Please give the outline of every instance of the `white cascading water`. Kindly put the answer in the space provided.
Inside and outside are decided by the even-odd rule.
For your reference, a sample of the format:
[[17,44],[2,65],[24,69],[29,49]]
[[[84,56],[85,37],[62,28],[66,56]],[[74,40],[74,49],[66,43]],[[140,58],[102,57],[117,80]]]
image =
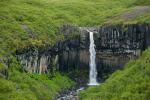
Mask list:
[[90,53],[90,69],[89,80],[89,84],[87,85],[99,85],[97,81],[97,72],[95,60],[96,56],[95,46],[93,36],[93,32],[89,32],[90,38],[90,45],[89,49]]

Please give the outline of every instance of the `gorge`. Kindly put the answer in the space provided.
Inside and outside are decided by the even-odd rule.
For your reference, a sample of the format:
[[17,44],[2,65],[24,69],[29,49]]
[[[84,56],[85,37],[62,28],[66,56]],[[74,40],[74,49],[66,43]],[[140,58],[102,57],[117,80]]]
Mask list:
[[[60,41],[55,45],[53,47],[49,46],[46,46],[41,48],[31,47],[27,49],[19,51],[17,51],[17,56],[19,61],[20,60],[23,66],[24,70],[35,73],[48,73],[50,69],[53,69],[53,65],[57,65],[56,69],[57,69],[64,72],[69,72],[73,70],[79,70],[85,72],[85,74],[86,78],[84,82],[80,82],[81,80],[77,80],[78,82],[83,83],[88,83],[88,78],[89,60],[90,62],[89,55],[89,47],[90,41],[89,34],[86,30],[88,29],[92,31],[97,31],[93,34],[96,47],[96,62],[98,73],[98,80],[101,81],[109,74],[107,73],[111,73],[116,70],[122,68],[124,64],[128,62],[131,59],[135,59],[141,55],[141,52],[150,46],[150,34],[149,36],[150,29],[150,25],[146,24],[136,24],[134,25],[128,25],[124,26],[120,25],[114,26],[105,26],[98,28],[89,28],[81,27],[79,28],[75,26],[65,25],[63,25],[60,29],[60,34],[65,32],[66,40],[64,41]],[[69,35],[69,34],[73,33],[80,33],[71,37],[73,38],[67,39]],[[77,79],[75,77],[82,77],[80,76],[74,76],[75,79]]]
[[[47,46],[43,48],[39,48],[31,47],[27,49],[19,51],[17,51],[17,57],[23,66],[24,70],[31,73],[40,73],[38,74],[47,73],[52,73],[54,69],[55,70],[58,70],[61,72],[69,73],[69,76],[78,83],[78,88],[86,86],[87,83],[90,83],[87,85],[98,85],[96,77],[96,69],[94,69],[90,70],[89,65],[93,68],[97,68],[98,73],[98,77],[97,77],[99,82],[103,82],[110,74],[119,69],[122,69],[125,64],[130,60],[133,59],[137,59],[141,54],[141,52],[150,46],[150,33],[149,35],[150,29],[150,25],[146,24],[134,24],[136,25],[132,25],[120,26],[122,25],[114,26],[105,26],[98,28],[83,27],[79,27],[67,25],[63,25],[60,29],[60,33],[64,33],[66,40],[64,41],[60,41],[55,45],[53,47]],[[74,90],[67,93],[69,95],[63,94],[62,93],[62,98],[72,98],[72,93],[76,93],[73,97],[78,98],[76,97],[77,93],[76,90]],[[68,37],[70,33],[80,33],[73,36],[68,38]],[[94,40],[95,42],[95,50],[96,52],[94,53]],[[52,66],[56,66],[56,69],[54,67]],[[88,31],[86,30],[90,30],[90,32]],[[89,48],[90,46],[90,50],[89,52]],[[94,56],[95,53],[96,53],[95,57]],[[91,60],[91,65],[90,63]],[[90,82],[89,80],[90,77]],[[66,95],[65,97],[63,96]]]

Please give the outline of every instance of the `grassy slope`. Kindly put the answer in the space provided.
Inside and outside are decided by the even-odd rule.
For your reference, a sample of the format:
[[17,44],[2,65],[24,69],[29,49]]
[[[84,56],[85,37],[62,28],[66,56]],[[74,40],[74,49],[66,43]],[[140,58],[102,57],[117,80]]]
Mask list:
[[75,86],[75,82],[68,78],[65,74],[61,74],[58,72],[54,72],[50,74],[44,74],[38,75],[40,74],[34,74],[28,73],[23,71],[21,66],[19,62],[17,61],[15,57],[12,57],[12,60],[10,64],[8,69],[7,70],[7,78],[5,78],[0,75],[0,100],[54,100],[54,99],[59,92],[69,89]]
[[62,74],[57,73],[56,76],[50,79],[49,79],[47,75],[29,74],[23,73],[17,72],[19,71],[10,72],[12,73],[12,77],[11,75],[8,80],[5,79],[0,77],[0,85],[1,83],[0,90],[0,100],[53,100],[56,95],[59,92],[63,90],[71,88],[74,84],[70,79],[65,76],[60,75]]
[[81,93],[80,95],[83,100],[148,100],[150,97],[150,49],[149,49],[143,53],[142,57],[135,61],[131,61],[127,64],[123,70],[119,70],[114,73],[103,83],[99,86],[95,87],[91,87]]
[[[69,23],[74,25],[83,26],[94,26],[103,24],[106,21],[120,14],[125,11],[129,10],[136,5],[149,5],[150,3],[145,0],[139,0],[87,0],[0,0],[0,53],[0,57],[8,55],[15,52],[16,49],[19,49],[24,48],[31,45],[36,46],[41,46],[45,44],[49,44],[51,45],[55,43],[57,41],[63,38],[63,37],[59,35],[56,35],[58,27],[63,24]],[[145,22],[145,20],[141,20],[139,21]],[[148,16],[147,14],[143,17]],[[26,29],[23,27],[27,27]]]
[[60,91],[68,89],[74,86],[76,84],[66,76],[57,72],[53,75],[53,77],[47,74],[40,74],[42,75],[36,74],[32,74],[23,72],[18,62],[14,59],[12,63],[11,62],[10,67],[8,70],[8,75],[7,79],[4,78],[0,76],[0,100],[53,100],[54,98]]

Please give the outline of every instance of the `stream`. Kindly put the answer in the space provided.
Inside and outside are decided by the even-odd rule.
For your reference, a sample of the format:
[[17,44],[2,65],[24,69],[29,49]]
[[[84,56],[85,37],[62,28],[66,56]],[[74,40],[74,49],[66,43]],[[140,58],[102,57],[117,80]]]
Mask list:
[[79,92],[85,89],[84,87],[80,87],[80,88],[76,90],[72,90],[67,93],[63,94],[56,98],[58,99],[55,100],[79,100],[78,96]]

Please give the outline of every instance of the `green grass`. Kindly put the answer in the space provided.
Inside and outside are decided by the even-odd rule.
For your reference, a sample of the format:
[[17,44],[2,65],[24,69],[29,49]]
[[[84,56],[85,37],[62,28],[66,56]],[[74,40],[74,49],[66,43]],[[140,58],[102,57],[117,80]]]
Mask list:
[[133,20],[132,21],[136,23],[144,23],[142,22],[146,23],[150,23],[150,14],[148,13],[149,14],[144,14],[137,17]]
[[6,77],[3,77],[0,73],[0,100],[54,100],[57,94],[63,91],[70,89],[76,85],[76,83],[69,78],[68,77],[65,73],[60,73],[56,71],[52,73],[48,74],[36,74],[25,72],[24,71],[22,68],[21,64],[17,61],[16,57],[12,56],[11,57],[11,61],[9,62],[9,66],[6,71],[7,71],[7,73]]
[[[63,36],[57,34],[58,32],[58,27],[59,27],[64,24],[70,24],[80,26],[94,26],[101,25],[105,22],[114,17],[117,16],[126,11],[137,5],[149,5],[149,1],[145,0],[139,0],[141,1],[135,0],[0,0],[0,53],[0,57],[3,57],[9,55],[13,53],[18,49],[23,49],[29,46],[38,46],[36,47],[47,45],[52,45],[56,42],[60,40],[63,40]],[[141,24],[142,22],[144,20],[141,20]],[[25,25],[26,29],[24,27]]]
[[70,88],[74,86],[75,84],[74,82],[70,80],[67,76],[57,73],[55,75],[53,78],[49,78],[48,75],[44,74],[40,75],[36,74],[32,74],[22,73],[18,71],[14,70],[15,71],[11,71],[11,74],[9,78],[7,79],[3,79],[5,78],[0,77],[0,85],[1,83],[0,90],[0,100],[53,100],[58,93],[65,90]]
[[94,87],[90,87],[86,90],[81,92],[80,96],[81,100],[83,99],[84,100],[148,100],[150,97],[150,49],[149,49],[145,51],[141,57],[137,60],[130,61],[125,67],[123,70],[119,70],[115,72],[103,83],[99,86]]
[[140,6],[142,5],[145,6],[149,6],[150,5],[150,1],[148,0],[138,0],[133,4],[137,5],[141,5]]

